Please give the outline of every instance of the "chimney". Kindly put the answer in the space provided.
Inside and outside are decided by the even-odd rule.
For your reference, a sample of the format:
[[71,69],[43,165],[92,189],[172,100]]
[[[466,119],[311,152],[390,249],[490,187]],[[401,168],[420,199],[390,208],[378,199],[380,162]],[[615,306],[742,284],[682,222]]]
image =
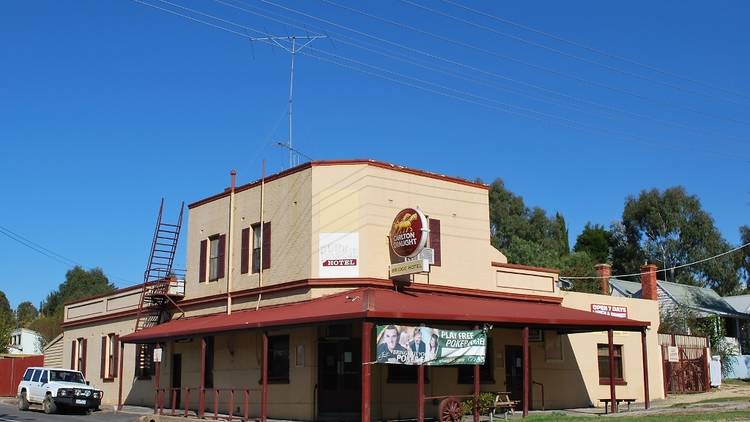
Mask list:
[[643,299],[657,300],[657,277],[656,273],[657,267],[653,264],[646,264],[640,267],[642,288],[641,293]]
[[600,289],[600,293],[604,295],[610,295],[609,280],[611,276],[611,266],[608,264],[596,264],[595,269],[599,282]]

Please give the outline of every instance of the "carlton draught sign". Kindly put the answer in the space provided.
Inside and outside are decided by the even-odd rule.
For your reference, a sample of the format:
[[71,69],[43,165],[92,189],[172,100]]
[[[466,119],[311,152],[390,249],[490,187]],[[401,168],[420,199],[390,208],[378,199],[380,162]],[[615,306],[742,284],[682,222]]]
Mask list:
[[391,248],[396,255],[406,258],[414,257],[425,248],[427,242],[428,228],[427,220],[425,216],[421,211],[412,208],[408,208],[399,212],[393,221],[390,231],[390,244]]

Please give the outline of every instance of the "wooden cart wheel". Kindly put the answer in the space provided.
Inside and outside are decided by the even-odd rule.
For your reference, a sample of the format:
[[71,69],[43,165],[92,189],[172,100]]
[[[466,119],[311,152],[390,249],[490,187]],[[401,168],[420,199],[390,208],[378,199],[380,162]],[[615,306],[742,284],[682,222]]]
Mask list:
[[462,407],[461,403],[457,399],[452,397],[447,398],[442,400],[439,406],[439,414],[440,422],[460,422],[463,416]]

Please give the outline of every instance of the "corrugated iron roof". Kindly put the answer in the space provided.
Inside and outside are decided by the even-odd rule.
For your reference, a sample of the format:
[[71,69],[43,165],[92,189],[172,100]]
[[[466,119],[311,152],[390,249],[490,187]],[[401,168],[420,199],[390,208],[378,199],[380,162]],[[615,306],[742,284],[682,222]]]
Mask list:
[[505,326],[553,327],[563,329],[596,331],[611,328],[622,330],[639,330],[649,325],[648,322],[612,317],[581,310],[566,308],[558,304],[428,293],[403,293],[388,289],[363,288],[302,302],[266,307],[256,310],[238,311],[228,315],[224,314],[178,319],[121,337],[121,341],[133,343],[147,343],[166,339],[261,328],[367,318],[386,320],[404,320],[421,322],[468,323],[488,323]]

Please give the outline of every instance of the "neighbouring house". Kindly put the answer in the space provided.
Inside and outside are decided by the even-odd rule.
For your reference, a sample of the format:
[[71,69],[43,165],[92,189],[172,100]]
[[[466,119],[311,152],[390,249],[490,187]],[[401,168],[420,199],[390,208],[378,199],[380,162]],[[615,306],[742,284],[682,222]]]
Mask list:
[[52,367],[63,368],[63,339],[64,335],[61,333],[44,346],[43,350],[44,358],[44,367]]
[[[741,351],[740,355],[733,358],[733,363],[731,372],[727,378],[746,379],[750,379],[750,346],[747,341],[741,344]],[[750,295],[739,295],[737,296],[729,296],[724,298],[737,312],[745,314],[750,314]],[[733,332],[737,333],[738,337],[745,338],[750,338],[750,320],[746,319],[742,320],[737,319],[733,328]],[[727,332],[730,332],[728,327]]]
[[[230,187],[189,205],[184,279],[171,268],[179,223],[156,230],[152,250],[164,241],[168,267],[148,266],[148,283],[65,304],[62,346],[63,366],[83,371],[92,385],[104,390],[105,405],[137,404],[179,408],[187,414],[209,417],[216,413],[289,420],[381,420],[435,417],[440,411],[441,396],[471,396],[482,391],[508,391],[525,415],[529,409],[602,406],[602,399],[623,398],[645,403],[664,397],[661,355],[658,342],[659,312],[656,300],[561,291],[558,270],[509,264],[505,256],[491,246],[488,185],[370,160],[310,162],[238,187],[233,173]],[[411,333],[418,354],[416,332],[433,328],[445,330],[484,330],[487,334],[484,364],[449,366],[419,366],[374,363],[395,330],[402,351],[407,352]],[[391,326],[425,327],[400,332]],[[163,259],[152,251],[152,261]],[[50,346],[50,355],[61,351]]]
[[21,355],[39,355],[43,354],[44,339],[38,332],[24,328],[19,328],[12,331],[10,337],[11,340],[8,349],[8,354]]

